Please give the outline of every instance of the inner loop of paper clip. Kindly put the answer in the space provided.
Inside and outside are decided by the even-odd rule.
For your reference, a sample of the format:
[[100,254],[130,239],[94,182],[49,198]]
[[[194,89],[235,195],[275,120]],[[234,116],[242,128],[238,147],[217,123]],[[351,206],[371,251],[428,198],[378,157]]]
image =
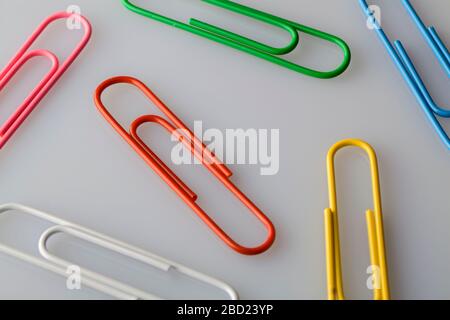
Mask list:
[[[39,240],[39,253],[47,260],[66,269],[75,263],[67,261],[52,254],[48,251],[47,244],[50,238],[58,233],[62,233],[73,236],[79,239],[86,241],[90,243],[112,251],[154,267],[163,271],[169,271],[171,266],[163,261],[155,260],[154,258],[146,256],[110,241],[75,228],[74,227],[57,225],[50,228],[43,232]],[[82,278],[86,277],[106,286],[123,292],[136,299],[158,299],[155,295],[149,294],[118,281],[89,270],[82,268],[81,273]]]
[[42,57],[46,58],[51,62],[51,66],[49,70],[41,80],[23,102],[16,110],[6,121],[0,128],[0,136],[3,136],[14,124],[18,118],[23,117],[23,114],[26,110],[28,105],[45,86],[55,74],[59,67],[59,63],[57,57],[52,53],[46,50],[34,50],[27,53],[20,58],[3,76],[0,81],[0,91],[4,89],[11,80],[24,65],[29,61],[34,58],[38,57]]
[[[152,12],[153,18],[164,23],[165,23],[186,29],[195,33],[195,31],[206,31],[212,35],[216,35],[225,39],[229,39],[238,44],[245,44],[248,48],[274,55],[283,55],[291,52],[296,49],[299,44],[299,36],[297,30],[288,24],[268,15],[262,15],[257,11],[247,7],[235,3],[231,8],[228,4],[221,1],[209,0],[202,0],[202,1],[251,18],[285,30],[290,36],[290,41],[285,47],[274,47],[251,39],[246,37],[194,18],[189,19],[189,23],[186,23],[169,18]],[[137,8],[130,0],[123,0],[124,5],[135,8]]]
[[[60,233],[72,236],[79,239],[98,246],[153,267],[165,272],[172,270],[198,281],[203,282],[224,291],[233,299],[237,299],[237,294],[232,288],[220,281],[193,270],[158,257],[137,249],[108,237],[103,237],[96,233],[91,233],[87,230],[83,229],[79,229],[73,226],[57,225],[46,229],[41,235],[38,245],[40,254],[47,260],[65,269],[74,264],[57,256],[50,253],[47,245],[52,236]],[[113,279],[87,269],[81,268],[81,276],[90,280],[95,283],[103,284],[103,292],[109,293],[114,296],[113,292],[122,292],[124,296],[129,299],[161,299],[156,296],[135,288]]]
[[376,155],[372,147],[368,144],[360,140],[352,139],[348,139],[340,142],[334,145],[329,151],[327,158],[327,166],[329,181],[330,207],[332,211],[337,212],[336,182],[335,179],[335,169],[334,158],[337,152],[342,149],[346,147],[355,147],[365,152],[369,159],[370,164],[371,180],[373,202],[374,210],[381,212],[381,199],[379,182],[378,167]]
[[149,115],[145,115],[138,118],[131,124],[130,129],[130,134],[153,159],[160,166],[161,170],[165,172],[174,182],[178,187],[190,200],[194,202],[198,199],[198,195],[193,191],[170,169],[147,145],[137,133],[138,128],[142,125],[149,122],[156,123],[160,125],[167,130],[170,134],[175,135],[177,139],[190,149],[194,154],[195,156],[201,160],[204,159],[202,155],[199,156],[197,151],[193,151],[197,149],[193,144],[188,138],[180,133],[174,126],[164,119],[158,116]]
[[153,257],[143,255],[126,247],[102,238],[96,235],[87,233],[86,231],[80,230],[73,227],[57,225],[50,228],[43,232],[39,241],[39,250],[42,256],[48,260],[66,266],[72,265],[53,255],[48,251],[47,246],[48,240],[53,236],[59,233],[63,233],[69,235],[120,254],[133,259],[152,266],[162,271],[170,271],[171,265],[161,260],[156,259]]

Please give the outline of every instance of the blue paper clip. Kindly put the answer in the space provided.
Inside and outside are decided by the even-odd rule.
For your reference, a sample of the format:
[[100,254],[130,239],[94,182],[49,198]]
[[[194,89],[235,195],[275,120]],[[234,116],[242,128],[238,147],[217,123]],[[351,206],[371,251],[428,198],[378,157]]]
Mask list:
[[[359,0],[360,3],[367,17],[370,18],[376,32],[407,83],[441,139],[450,151],[450,139],[440,123],[438,117],[450,118],[450,110],[442,108],[435,103],[415,67],[412,61],[409,57],[401,41],[395,41],[393,45],[380,25],[369,6],[366,0]],[[419,29],[447,74],[450,78],[450,55],[448,50],[438,35],[434,27],[426,27],[425,25],[413,7],[409,0],[402,0],[403,5]]]

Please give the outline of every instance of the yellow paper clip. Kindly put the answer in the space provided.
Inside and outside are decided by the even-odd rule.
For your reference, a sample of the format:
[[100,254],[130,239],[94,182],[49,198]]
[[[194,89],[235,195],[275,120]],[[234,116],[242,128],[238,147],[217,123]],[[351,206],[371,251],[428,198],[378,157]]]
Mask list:
[[343,300],[344,298],[342,279],[342,272],[340,248],[336,192],[336,184],[334,162],[335,155],[340,149],[350,146],[361,148],[368,154],[371,168],[373,201],[374,201],[374,210],[367,210],[366,215],[371,265],[373,290],[375,300],[389,300],[390,296],[387,267],[384,237],[381,201],[377,160],[375,152],[371,146],[364,141],[353,139],[347,139],[337,143],[328,151],[327,160],[328,184],[330,208],[325,209],[325,233],[327,272],[328,300]]

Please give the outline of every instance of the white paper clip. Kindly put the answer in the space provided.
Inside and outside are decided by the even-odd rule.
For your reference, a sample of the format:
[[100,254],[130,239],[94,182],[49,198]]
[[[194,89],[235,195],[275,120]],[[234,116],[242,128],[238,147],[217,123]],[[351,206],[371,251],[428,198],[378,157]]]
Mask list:
[[[177,263],[171,261],[141,249],[94,231],[72,223],[49,214],[20,204],[4,204],[0,206],[0,214],[10,211],[19,211],[55,224],[43,232],[40,237],[38,245],[40,254],[44,259],[33,256],[8,246],[0,244],[0,254],[1,252],[67,278],[67,269],[74,264],[50,253],[47,248],[47,242],[54,234],[63,233],[115,252],[163,271],[176,271],[188,277],[225,291],[232,300],[237,300],[238,296],[237,292],[227,284],[221,281]],[[82,276],[80,279],[81,284],[111,296],[118,299],[131,300],[149,300],[162,299],[159,297],[87,269],[80,268]]]

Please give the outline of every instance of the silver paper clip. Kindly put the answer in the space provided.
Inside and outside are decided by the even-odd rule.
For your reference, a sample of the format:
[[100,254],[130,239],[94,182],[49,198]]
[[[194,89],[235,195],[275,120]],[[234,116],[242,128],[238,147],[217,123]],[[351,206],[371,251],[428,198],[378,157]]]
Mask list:
[[[0,204],[0,214],[11,211],[15,211],[22,212],[54,224],[56,224],[49,228],[42,233],[38,243],[39,251],[43,259],[28,254],[8,246],[0,244],[0,253],[4,253],[33,265],[67,278],[67,269],[74,264],[50,253],[47,247],[47,243],[50,238],[56,234],[63,233],[85,241],[132,259],[166,272],[171,271],[176,271],[188,277],[225,291],[232,300],[238,299],[238,294],[232,287],[221,281],[177,263],[171,261],[141,249],[81,226],[59,218],[44,212],[19,204]],[[111,296],[118,299],[129,300],[149,300],[162,299],[159,297],[87,269],[80,268],[82,276],[80,280],[81,284]]]

